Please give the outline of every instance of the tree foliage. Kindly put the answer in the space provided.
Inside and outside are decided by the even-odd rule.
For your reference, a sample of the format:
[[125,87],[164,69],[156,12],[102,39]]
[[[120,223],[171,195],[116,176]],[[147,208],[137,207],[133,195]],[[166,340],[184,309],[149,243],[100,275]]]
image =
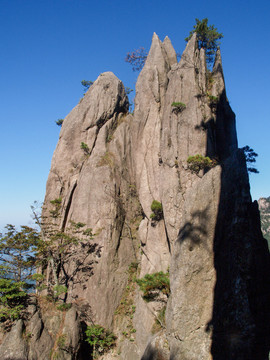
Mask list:
[[86,332],[85,331],[86,336],[86,340],[90,345],[92,348],[92,353],[93,359],[97,359],[98,357],[106,352],[115,345],[115,344],[117,337],[110,331],[99,325],[91,325],[93,326],[88,326]]
[[189,41],[193,34],[196,32],[199,49],[202,48],[205,50],[206,58],[206,60],[208,64],[212,64],[213,63],[215,54],[217,49],[220,44],[219,39],[223,38],[223,34],[218,32],[214,25],[208,25],[208,19],[206,18],[200,20],[196,18],[196,23],[193,27],[193,31],[190,31],[190,35],[184,40]]
[[64,119],[59,119],[55,121],[56,125],[61,126],[62,126],[62,125],[64,121]]
[[[37,290],[46,290],[47,295],[54,301],[60,299],[65,301],[67,296],[68,286],[73,280],[76,273],[80,271],[84,273],[91,271],[92,262],[86,260],[90,253],[97,252],[101,248],[91,242],[94,236],[91,228],[86,228],[86,223],[70,221],[70,227],[66,227],[63,231],[57,226],[62,204],[62,198],[57,198],[49,202],[48,218],[41,217],[40,209],[37,203],[31,207],[34,219],[41,231],[23,225],[19,231],[14,226],[9,224],[5,227],[6,231],[4,234],[0,234],[0,321],[15,320],[19,318],[26,304],[28,295],[27,290],[32,287],[37,283]],[[74,255],[74,246],[82,246],[85,254],[80,259],[76,259],[76,265],[72,271],[68,271],[68,265],[71,259]],[[32,274],[38,270],[40,273]]]
[[150,216],[151,219],[155,221],[160,221],[163,217],[163,209],[162,205],[159,201],[155,200],[154,199],[151,205],[151,209],[153,213]]
[[158,295],[158,291],[160,291],[168,297],[170,293],[170,286],[169,273],[159,272],[151,274],[146,274],[143,278],[139,279],[136,279],[137,284],[139,285],[140,289],[143,293],[143,297],[146,301],[150,301],[155,299]]
[[177,114],[182,112],[182,111],[186,109],[186,105],[184,103],[180,102],[173,102],[171,105],[173,109],[172,111]]
[[26,292],[23,288],[25,284],[24,282],[17,282],[12,279],[1,278],[0,281],[0,322],[5,322],[3,321],[9,320],[13,321],[19,319],[22,311],[25,307],[25,303],[27,296]]
[[29,279],[34,269],[35,263],[35,256],[40,240],[38,232],[34,229],[27,226],[22,226],[19,232],[14,225],[9,224],[4,228],[7,230],[5,234],[0,234],[0,269],[1,277],[14,280],[16,282],[27,282]]
[[253,164],[256,162],[256,158],[258,157],[258,154],[251,148],[247,145],[242,148],[242,149],[244,152],[244,153],[246,160],[247,165],[247,169],[249,173],[259,173],[259,171],[253,166],[250,165]]
[[83,151],[85,155],[90,155],[90,149],[88,145],[86,143],[82,142],[81,141],[81,145],[80,147]]
[[18,232],[14,225],[8,224],[5,228],[6,230],[5,234],[0,234],[0,323],[9,320],[13,321],[19,318],[23,309],[24,309],[27,296],[26,290],[33,286],[33,282],[31,282],[31,276],[34,270],[35,262],[35,255],[40,241],[38,232],[34,229],[27,226],[21,226],[21,228]]
[[142,69],[144,65],[148,55],[146,51],[143,47],[138,48],[140,49],[135,49],[134,51],[130,52],[128,52],[126,56],[125,61],[132,65],[133,72],[134,71],[138,71]]
[[206,170],[211,168],[217,165],[217,161],[215,159],[211,159],[200,154],[196,154],[198,155],[190,156],[187,158],[188,169],[197,174],[201,171],[199,170]]
[[84,88],[84,91],[86,91],[93,85],[93,81],[82,80],[81,83]]
[[[51,210],[48,208],[49,217],[42,216],[35,206],[31,207],[36,224],[40,227],[40,242],[37,250],[36,259],[36,266],[41,270],[42,274],[35,274],[35,278],[38,283],[38,290],[45,290],[50,298],[54,301],[60,299],[66,301],[68,288],[69,284],[74,280],[74,276],[79,272],[91,272],[91,264],[86,260],[89,256],[89,254],[99,250],[99,247],[91,242],[94,237],[91,228],[86,228],[86,224],[70,220],[70,226],[66,226],[64,230],[59,229],[58,224],[62,202],[60,197],[50,201]],[[76,266],[72,267],[72,271],[70,271],[70,263],[74,256],[74,249],[78,246],[84,249],[83,255],[80,259],[76,259]],[[47,274],[45,282],[43,274]]]

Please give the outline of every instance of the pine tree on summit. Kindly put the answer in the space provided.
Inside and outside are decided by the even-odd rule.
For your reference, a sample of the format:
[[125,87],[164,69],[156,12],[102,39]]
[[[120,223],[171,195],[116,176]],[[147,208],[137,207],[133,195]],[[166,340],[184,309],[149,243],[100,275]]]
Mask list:
[[190,35],[184,40],[188,42],[194,33],[196,32],[199,49],[203,48],[204,49],[205,49],[206,58],[206,62],[211,65],[214,61],[214,56],[218,47],[220,44],[219,39],[223,38],[223,34],[217,32],[217,28],[215,28],[213,24],[208,26],[208,20],[209,19],[205,18],[200,21],[200,20],[196,18],[196,25],[192,26],[195,28],[190,32]]
[[[223,38],[223,34],[218,32],[214,25],[208,25],[208,19],[206,18],[200,20],[196,18],[196,25],[193,26],[194,30],[190,31],[190,35],[184,40],[188,42],[196,31],[198,44],[199,49],[203,48],[205,51],[207,64],[210,65],[214,62],[214,57],[217,49],[220,44],[219,39]],[[125,61],[132,65],[133,71],[140,71],[143,67],[145,63],[148,54],[143,47],[139,47],[141,48],[135,50],[131,52],[128,52],[126,56]],[[176,55],[179,56],[179,54]]]

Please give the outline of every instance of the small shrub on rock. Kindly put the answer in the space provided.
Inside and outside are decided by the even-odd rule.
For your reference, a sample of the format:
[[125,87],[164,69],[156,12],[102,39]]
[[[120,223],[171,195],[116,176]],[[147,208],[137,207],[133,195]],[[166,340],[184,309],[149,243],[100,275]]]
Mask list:
[[64,119],[59,119],[54,122],[59,126],[63,126],[62,125],[64,121]]
[[61,304],[57,306],[57,310],[64,311],[62,312],[67,311],[72,307],[72,304],[70,303],[64,303],[62,304]]
[[155,300],[158,296],[160,291],[168,297],[170,293],[170,286],[169,273],[159,272],[151,274],[147,274],[141,279],[136,279],[136,281],[139,286],[141,291],[143,292],[143,296],[144,300],[148,301]]
[[150,218],[154,221],[160,221],[163,217],[163,211],[162,204],[156,200],[153,200],[152,204],[151,205],[151,209],[153,213],[150,216]]
[[208,157],[203,156],[199,154],[198,154],[194,156],[190,156],[187,160],[188,165],[188,169],[197,174],[203,169],[208,169],[212,168],[217,165],[217,161],[215,159],[211,159]]
[[50,209],[50,213],[53,218],[57,218],[59,215],[60,210],[61,208],[62,198],[60,197],[55,199],[50,201],[50,202],[54,207],[51,211]]
[[89,147],[86,143],[82,142],[81,141],[81,146],[80,146],[83,151],[85,155],[90,155],[90,151]]
[[173,110],[171,110],[177,114],[181,112],[185,109],[186,109],[186,105],[184,103],[180,102],[174,102],[170,105],[173,107]]

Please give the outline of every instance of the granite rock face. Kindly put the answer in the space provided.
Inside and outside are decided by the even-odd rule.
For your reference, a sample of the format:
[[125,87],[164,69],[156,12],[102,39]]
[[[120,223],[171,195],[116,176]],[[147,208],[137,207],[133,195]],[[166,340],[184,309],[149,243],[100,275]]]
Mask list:
[[[179,360],[267,359],[269,347],[269,255],[266,242],[261,233],[258,209],[251,199],[244,154],[238,149],[234,114],[227,100],[220,53],[218,49],[212,73],[206,69],[204,49],[198,49],[195,33],[188,43],[179,63],[168,36],[162,43],[154,33],[150,52],[137,81],[134,115],[128,113],[128,101],[122,82],[111,73],[101,74],[80,102],[64,120],[48,179],[43,214],[46,224],[62,231],[70,231],[70,224],[79,223],[92,230],[93,238],[87,242],[82,236],[81,242],[72,248],[72,252],[58,279],[68,287],[66,301],[73,304],[61,328],[75,358],[84,359],[85,353],[81,348],[82,327],[94,323],[109,328],[118,336],[117,347],[105,355],[101,359],[148,360],[152,359]],[[147,303],[134,280],[149,274],[169,271],[170,275],[170,298],[159,292]],[[195,171],[190,170],[187,159],[197,154],[211,158],[213,166]],[[154,199],[162,204],[163,213],[159,220],[153,219],[151,205]],[[57,215],[49,223],[55,199],[61,199]],[[49,265],[44,271],[48,283],[52,279],[52,270]],[[34,323],[37,328],[41,328],[40,317]],[[44,334],[50,327],[43,322]],[[48,342],[48,349],[54,349],[54,345]],[[28,359],[35,359],[36,354]]]
[[43,300],[37,303],[34,296],[31,297],[36,301],[27,307],[30,312],[24,320],[20,319],[12,328],[10,332],[6,333],[3,338],[0,347],[0,355],[1,359],[10,360],[37,360],[60,359],[64,360],[81,359],[86,358],[87,352],[89,353],[90,349],[84,349],[85,345],[83,341],[83,335],[77,311],[73,308],[66,312],[57,311],[56,306]]
[[261,225],[263,236],[267,239],[268,243],[268,247],[269,246],[270,240],[270,197],[266,198],[260,198],[258,201],[258,206],[260,211],[261,219]]

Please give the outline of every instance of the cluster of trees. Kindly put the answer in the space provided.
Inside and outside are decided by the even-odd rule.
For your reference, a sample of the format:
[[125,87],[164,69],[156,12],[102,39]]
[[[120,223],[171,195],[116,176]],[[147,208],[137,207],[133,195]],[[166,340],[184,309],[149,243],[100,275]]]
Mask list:
[[[214,25],[208,25],[208,20],[209,19],[205,18],[201,20],[195,18],[196,23],[193,27],[193,29],[185,40],[187,43],[196,31],[197,36],[197,40],[199,49],[202,48],[205,50],[206,57],[206,61],[209,67],[211,67],[214,61],[214,58],[219,45],[220,45],[219,39],[223,38],[223,34],[218,32]],[[127,62],[132,66],[133,71],[138,71],[142,69],[145,63],[148,54],[144,48],[140,46],[140,48],[127,53],[125,60]]]
[[[0,322],[13,321],[21,317],[27,304],[28,294],[35,288],[39,291],[46,290],[47,295],[52,301],[56,302],[61,298],[61,302],[65,302],[69,283],[72,281],[76,273],[89,265],[84,258],[77,262],[77,266],[73,273],[68,274],[66,267],[73,254],[72,247],[79,245],[84,246],[86,258],[90,253],[96,251],[96,244],[90,241],[94,236],[91,228],[86,228],[86,225],[80,222],[70,222],[70,227],[63,231],[59,230],[56,226],[56,220],[60,215],[61,198],[51,201],[51,207],[49,219],[46,219],[46,227],[42,222],[40,214],[35,205],[31,206],[34,220],[40,230],[26,226],[21,226],[18,231],[14,225],[8,224],[5,228],[5,232],[0,234]],[[47,276],[45,280],[45,272]]]
[[197,40],[199,49],[203,48],[205,51],[206,57],[206,61],[209,66],[214,62],[215,55],[219,45],[220,45],[219,39],[223,38],[223,34],[222,33],[218,33],[217,28],[214,27],[214,25],[208,25],[208,20],[209,19],[205,18],[200,21],[198,18],[195,19],[196,23],[193,27],[193,29],[185,40],[187,43],[196,31],[197,36]]
[[14,320],[20,317],[21,312],[24,308],[27,296],[27,291],[35,285],[31,278],[36,265],[36,254],[39,243],[39,233],[34,229],[23,225],[19,231],[12,225],[8,224],[5,228],[6,230],[5,234],[0,234],[0,316],[0,321]]

